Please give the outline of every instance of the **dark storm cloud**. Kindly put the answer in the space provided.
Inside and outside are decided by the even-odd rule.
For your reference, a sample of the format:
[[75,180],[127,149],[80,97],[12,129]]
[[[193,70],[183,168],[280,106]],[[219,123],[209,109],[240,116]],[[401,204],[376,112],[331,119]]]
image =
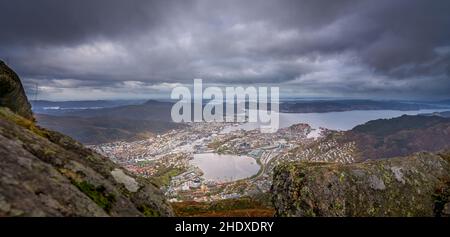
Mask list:
[[[0,42],[14,44],[35,44],[39,45],[58,44],[64,45],[78,43],[82,41],[97,37],[116,37],[128,34],[134,34],[140,31],[146,31],[158,26],[163,17],[174,9],[173,1],[109,0],[89,0],[71,1],[49,0],[30,1],[28,0],[0,0],[2,36]],[[185,1],[179,1],[178,4],[182,4]]]
[[39,83],[50,99],[70,96],[83,91],[85,96],[98,96],[100,91],[107,97],[134,95],[138,88],[156,91],[167,91],[180,83],[191,83],[193,78],[203,78],[205,82],[221,85],[240,84],[280,85],[288,93],[299,96],[310,95],[321,95],[411,97],[446,97],[450,88],[450,2],[445,0],[400,0],[362,1],[352,0],[330,1],[315,0],[241,1],[233,0],[225,1],[191,0],[181,1],[122,1],[118,0],[72,1],[43,0],[39,1],[10,1],[0,0],[0,57],[9,61],[25,79],[27,84]]

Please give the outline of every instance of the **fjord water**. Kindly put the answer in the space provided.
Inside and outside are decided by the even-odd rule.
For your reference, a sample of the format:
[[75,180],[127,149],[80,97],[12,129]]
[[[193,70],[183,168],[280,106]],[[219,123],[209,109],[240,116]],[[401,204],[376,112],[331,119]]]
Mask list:
[[246,156],[230,155],[211,153],[204,153],[200,154],[195,154],[193,159],[190,163],[200,168],[204,173],[203,177],[207,180],[218,182],[228,182],[243,179],[251,176],[257,173],[260,167],[253,158]]
[[[387,110],[359,110],[338,112],[316,113],[279,113],[280,123],[279,128],[285,128],[295,124],[302,123],[309,124],[314,129],[325,128],[333,130],[349,130],[358,125],[363,124],[371,120],[382,119],[387,119],[397,117],[404,115],[413,115],[447,111],[440,109],[435,109],[431,110],[419,110],[409,111]],[[240,130],[238,129],[249,130],[258,129],[261,124],[259,123],[245,123],[238,126],[233,126],[227,127],[221,132],[227,133],[233,131]]]

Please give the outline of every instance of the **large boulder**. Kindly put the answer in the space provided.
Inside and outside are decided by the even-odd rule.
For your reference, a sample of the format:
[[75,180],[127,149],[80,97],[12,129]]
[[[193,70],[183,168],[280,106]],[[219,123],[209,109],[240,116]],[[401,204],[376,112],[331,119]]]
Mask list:
[[33,115],[31,110],[31,106],[28,100],[23,87],[19,78],[17,74],[7,66],[4,62],[0,60],[0,106],[7,107],[16,113],[20,115],[25,118],[32,120],[33,119]]
[[286,163],[275,168],[272,188],[274,205],[278,216],[450,216],[450,152],[437,154],[427,153],[418,153],[405,157],[369,161],[351,164],[309,163],[304,162],[294,163]]

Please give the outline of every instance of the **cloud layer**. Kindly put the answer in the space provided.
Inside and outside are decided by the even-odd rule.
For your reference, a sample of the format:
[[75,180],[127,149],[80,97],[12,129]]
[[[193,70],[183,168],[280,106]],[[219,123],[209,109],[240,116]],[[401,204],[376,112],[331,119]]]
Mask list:
[[450,88],[450,2],[446,0],[401,0],[361,1],[284,0],[210,1],[206,0],[166,1],[123,1],[119,0],[69,1],[47,0],[36,1],[14,0],[0,0],[0,57],[14,67],[24,79],[26,88],[31,94],[35,84],[39,85],[39,98],[63,100],[70,99],[143,98],[167,95],[173,86],[192,83],[192,78],[202,78],[204,82],[216,85],[249,85],[280,86],[284,96],[340,96],[349,97],[434,99],[448,97]]

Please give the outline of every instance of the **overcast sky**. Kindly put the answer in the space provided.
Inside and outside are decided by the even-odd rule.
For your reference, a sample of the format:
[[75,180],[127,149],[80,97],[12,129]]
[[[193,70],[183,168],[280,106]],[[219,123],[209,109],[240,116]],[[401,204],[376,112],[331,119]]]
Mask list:
[[326,0],[258,0],[141,1],[133,0],[66,0],[0,0],[0,57],[16,70],[24,82],[29,96],[34,96],[34,84],[39,84],[39,99],[63,100],[145,98],[167,96],[173,86],[192,84],[194,78],[201,78],[209,85],[280,86],[283,97],[344,97],[390,99],[441,99],[450,97],[450,1],[446,0]]

